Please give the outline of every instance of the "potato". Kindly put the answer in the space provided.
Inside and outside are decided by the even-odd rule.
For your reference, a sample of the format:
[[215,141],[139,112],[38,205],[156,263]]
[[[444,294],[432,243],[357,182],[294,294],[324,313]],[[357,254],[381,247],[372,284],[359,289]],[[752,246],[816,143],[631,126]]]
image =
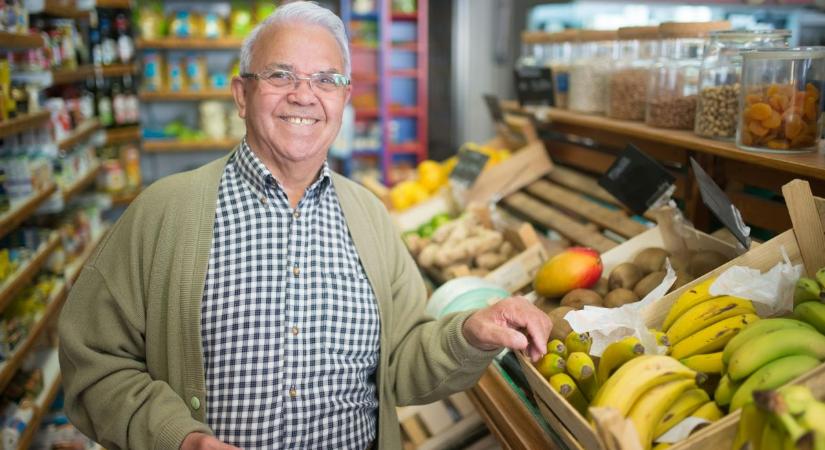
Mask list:
[[727,262],[728,258],[716,251],[698,251],[691,255],[689,265],[689,270],[692,275],[699,277],[713,270]]
[[640,299],[645,298],[644,297],[661,283],[666,275],[666,271],[657,271],[649,274],[639,281],[634,288],[634,291],[639,298]]
[[563,306],[568,306],[577,309],[582,309],[585,305],[598,306],[602,306],[602,297],[594,291],[589,289],[574,289],[566,294],[559,303]]
[[603,303],[605,307],[614,308],[638,301],[640,298],[631,290],[623,288],[618,288],[610,291],[604,298]]
[[637,265],[631,263],[622,263],[614,268],[611,272],[608,281],[608,289],[612,291],[617,288],[632,289],[644,275]]
[[574,310],[574,308],[566,306],[560,306],[549,313],[548,314],[553,324],[553,327],[551,333],[551,339],[559,339],[563,341],[572,330],[572,328],[566,320],[564,320],[564,316],[569,312]]
[[643,250],[636,255],[633,260],[633,263],[646,275],[650,273],[663,270],[665,265],[665,259],[670,256],[666,250],[656,247],[651,247]]

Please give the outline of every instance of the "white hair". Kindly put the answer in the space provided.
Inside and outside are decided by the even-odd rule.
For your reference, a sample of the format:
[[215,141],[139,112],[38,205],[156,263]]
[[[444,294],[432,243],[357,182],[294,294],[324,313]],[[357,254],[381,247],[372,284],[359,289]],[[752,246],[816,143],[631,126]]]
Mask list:
[[331,11],[311,1],[296,1],[277,7],[276,11],[255,27],[243,41],[240,54],[240,73],[248,73],[251,63],[253,48],[262,30],[272,26],[287,23],[300,23],[320,26],[326,28],[333,35],[339,46],[342,54],[344,65],[344,75],[350,77],[351,67],[348,43],[344,25],[341,19]]

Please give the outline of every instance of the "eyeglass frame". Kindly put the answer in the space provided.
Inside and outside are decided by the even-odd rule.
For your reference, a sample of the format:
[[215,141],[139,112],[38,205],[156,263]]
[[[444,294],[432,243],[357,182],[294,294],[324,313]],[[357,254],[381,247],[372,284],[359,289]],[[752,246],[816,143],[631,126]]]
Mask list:
[[295,80],[291,90],[297,90],[300,85],[301,81],[307,80],[310,88],[314,90],[313,78],[323,75],[327,76],[331,76],[336,80],[335,89],[330,91],[326,91],[319,89],[320,92],[327,93],[332,93],[337,92],[338,88],[345,87],[351,85],[351,79],[345,75],[334,72],[317,72],[305,77],[299,76],[293,71],[281,68],[271,68],[259,72],[245,73],[238,74],[243,79],[254,79],[266,82],[276,89],[282,89],[289,86],[280,87],[272,85],[269,81],[274,74],[279,72],[288,74]]

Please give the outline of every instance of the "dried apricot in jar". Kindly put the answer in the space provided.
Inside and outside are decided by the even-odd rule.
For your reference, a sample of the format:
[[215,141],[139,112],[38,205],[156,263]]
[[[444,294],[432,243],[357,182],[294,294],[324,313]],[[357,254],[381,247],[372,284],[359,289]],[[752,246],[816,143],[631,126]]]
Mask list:
[[754,121],[748,125],[748,129],[753,135],[761,137],[765,136],[769,130],[761,125],[760,122]]
[[805,90],[807,97],[810,97],[815,99],[815,101],[819,100],[819,91],[813,83],[807,83],[806,86]]
[[787,107],[789,102],[788,97],[780,94],[776,94],[771,96],[768,103],[775,111],[780,112],[784,112]]
[[772,149],[779,150],[786,150],[790,147],[789,146],[788,142],[785,140],[779,140],[775,139],[767,142],[767,147]]
[[769,118],[765,119],[766,120],[761,121],[761,125],[769,129],[774,129],[779,128],[782,122],[782,117],[780,113],[774,110],[772,110]]
[[763,98],[762,95],[756,94],[748,94],[746,97],[746,103],[749,105],[753,105],[762,101]]
[[749,131],[745,130],[740,131],[741,137],[740,139],[742,144],[750,146],[751,145],[753,145],[754,141],[752,134]]
[[800,135],[805,125],[802,119],[797,114],[793,114],[786,117],[784,129],[786,138],[793,139]]
[[750,107],[749,115],[752,119],[761,121],[767,119],[771,116],[772,108],[766,103],[761,102],[755,104]]
[[811,121],[816,121],[817,117],[817,100],[813,97],[809,96],[806,97],[803,109],[803,116],[807,119]]
[[767,96],[771,96],[777,94],[779,91],[779,86],[776,84],[772,84],[767,88],[766,93]]

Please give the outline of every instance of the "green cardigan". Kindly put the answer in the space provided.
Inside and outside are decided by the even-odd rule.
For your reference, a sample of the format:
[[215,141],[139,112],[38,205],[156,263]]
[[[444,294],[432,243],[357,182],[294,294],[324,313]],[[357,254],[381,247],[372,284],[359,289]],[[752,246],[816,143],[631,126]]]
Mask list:
[[[123,214],[83,269],[59,318],[60,364],[63,375],[67,415],[76,427],[108,449],[178,449],[187,433],[197,431],[212,433],[205,424],[206,400],[200,329],[201,303],[213,232],[218,187],[228,156],[192,171],[167,177],[149,186]],[[401,448],[396,406],[431,402],[472,386],[498,351],[481,351],[471,346],[463,337],[462,326],[469,313],[459,313],[436,321],[424,314],[426,291],[417,267],[401,241],[383,205],[367,190],[335,173],[333,181],[354,242],[378,300],[381,321],[380,352],[377,380],[379,402],[377,448]]]

